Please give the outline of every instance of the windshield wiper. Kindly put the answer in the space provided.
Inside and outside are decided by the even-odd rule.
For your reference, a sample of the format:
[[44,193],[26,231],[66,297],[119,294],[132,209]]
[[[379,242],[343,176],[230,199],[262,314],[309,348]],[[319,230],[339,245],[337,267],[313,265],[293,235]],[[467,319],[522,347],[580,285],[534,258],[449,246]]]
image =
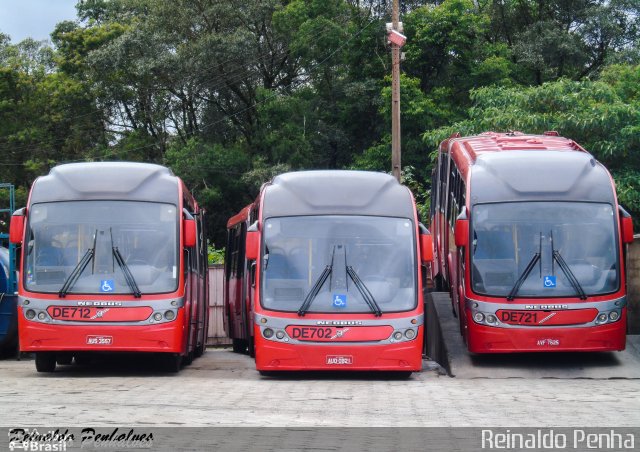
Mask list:
[[574,288],[579,296],[580,300],[586,300],[587,296],[577,278],[559,252],[560,251],[553,250],[553,259],[557,262],[567,278]]
[[346,266],[347,273],[354,283],[356,287],[359,291],[367,304],[376,317],[382,316],[382,312],[381,309],[373,296],[362,280],[360,278],[355,271],[352,266]]
[[96,229],[94,236],[93,247],[87,249],[87,250],[81,259],[64,282],[58,294],[60,298],[64,298],[68,292],[75,284],[84,270],[87,266],[93,259],[95,255],[95,249],[96,243],[97,231]]
[[305,298],[304,302],[300,307],[297,313],[300,316],[304,316],[307,312],[313,301],[316,297],[324,284],[332,272],[333,267],[333,263],[335,252],[335,245],[332,251],[332,256],[330,264],[326,266],[315,282],[313,286]]
[[117,247],[113,246],[112,248],[112,252],[115,258],[125,277],[127,283],[131,289],[133,294],[135,298],[141,298],[141,292],[128,266],[124,260],[120,252]]
[[525,269],[518,279],[507,297],[507,301],[512,301],[515,297],[521,286],[527,278],[541,257],[541,253],[535,253]]

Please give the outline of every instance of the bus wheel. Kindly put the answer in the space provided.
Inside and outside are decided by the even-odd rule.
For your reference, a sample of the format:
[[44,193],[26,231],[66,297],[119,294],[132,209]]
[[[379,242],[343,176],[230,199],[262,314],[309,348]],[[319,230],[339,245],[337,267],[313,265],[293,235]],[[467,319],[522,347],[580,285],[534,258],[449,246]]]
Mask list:
[[254,338],[252,337],[250,337],[248,341],[247,348],[247,352],[250,357],[255,358],[255,351]]
[[37,372],[44,372],[49,373],[54,371],[56,367],[56,357],[55,353],[51,352],[37,352],[35,358],[35,364]]
[[69,353],[64,353],[60,354],[56,354],[56,361],[58,365],[69,365],[71,364],[73,359],[73,355]]
[[185,366],[191,365],[194,359],[195,353],[196,352],[192,351],[185,356],[183,361]]
[[232,342],[233,352],[238,353],[244,353],[246,349],[246,344],[244,340],[240,339],[236,339],[234,338]]
[[435,291],[440,292],[444,292],[448,291],[448,286],[444,280],[443,276],[439,274],[435,276],[434,281],[434,285]]
[[207,344],[203,343],[202,344],[196,347],[195,353],[195,357],[197,358],[202,356],[206,350],[206,345]]
[[277,375],[278,373],[275,371],[270,371],[258,370],[259,374],[264,377],[273,377]]
[[413,372],[411,371],[396,371],[398,372],[394,372],[394,377],[399,380],[409,379],[411,376]]
[[183,359],[181,355],[179,354],[168,353],[164,355],[164,368],[167,372],[176,373],[181,369]]

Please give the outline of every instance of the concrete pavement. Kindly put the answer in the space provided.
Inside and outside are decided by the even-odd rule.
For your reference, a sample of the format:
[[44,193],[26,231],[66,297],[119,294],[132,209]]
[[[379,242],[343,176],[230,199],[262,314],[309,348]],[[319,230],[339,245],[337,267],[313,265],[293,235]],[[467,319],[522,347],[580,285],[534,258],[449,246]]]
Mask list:
[[208,352],[178,374],[167,374],[154,369],[142,358],[115,359],[83,366],[60,366],[54,374],[36,374],[33,360],[0,360],[0,425],[9,427],[27,425],[92,426],[268,426],[291,427],[325,426],[344,427],[379,426],[492,426],[496,427],[575,426],[640,426],[640,379],[553,379],[539,378],[457,379],[441,375],[429,362],[425,367],[429,369],[406,380],[396,380],[375,375],[349,374],[294,374],[276,378],[262,377],[254,370],[252,361],[248,356],[234,354],[229,349],[215,349]]

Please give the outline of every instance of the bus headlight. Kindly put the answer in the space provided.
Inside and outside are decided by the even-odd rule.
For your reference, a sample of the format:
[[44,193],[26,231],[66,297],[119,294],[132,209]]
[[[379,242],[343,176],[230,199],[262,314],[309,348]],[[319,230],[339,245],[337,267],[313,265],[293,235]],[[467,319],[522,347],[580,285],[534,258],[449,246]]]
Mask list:
[[484,320],[484,314],[480,312],[476,312],[473,316],[474,321],[475,321],[478,323],[482,323]]
[[44,321],[46,318],[46,314],[43,312],[39,312],[38,315],[38,319],[42,321]]
[[265,328],[263,331],[263,336],[268,339],[272,338],[274,335],[274,330],[270,328]]
[[25,316],[27,319],[32,320],[35,318],[36,314],[34,310],[30,309],[26,311]]
[[411,329],[407,329],[405,332],[405,337],[410,340],[414,339],[416,337],[416,333],[415,330]]
[[282,339],[283,339],[285,335],[284,331],[280,330],[276,332],[276,338],[281,340]]
[[497,322],[497,318],[493,315],[492,316],[491,314],[486,316],[486,322],[490,324],[495,324]]
[[153,319],[156,321],[161,321],[163,316],[162,317],[162,313],[158,312],[156,312],[155,314],[154,312]]
[[403,338],[402,332],[398,331],[395,331],[393,335],[394,340],[398,341],[402,340],[402,336]]
[[620,315],[618,311],[613,311],[609,313],[609,320],[613,322],[619,319]]
[[170,321],[174,320],[176,316],[174,311],[170,310],[167,310],[164,315],[165,319],[169,321]]
[[607,322],[608,318],[607,314],[605,313],[601,313],[597,316],[596,321],[596,323],[603,323]]

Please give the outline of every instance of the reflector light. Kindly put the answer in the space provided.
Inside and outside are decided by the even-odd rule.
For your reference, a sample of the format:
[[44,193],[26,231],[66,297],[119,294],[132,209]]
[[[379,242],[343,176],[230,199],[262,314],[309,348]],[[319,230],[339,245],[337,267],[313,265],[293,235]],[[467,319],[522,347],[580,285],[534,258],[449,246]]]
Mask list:
[[25,316],[26,318],[30,320],[34,319],[36,315],[34,310],[29,309],[29,310],[26,311]]

